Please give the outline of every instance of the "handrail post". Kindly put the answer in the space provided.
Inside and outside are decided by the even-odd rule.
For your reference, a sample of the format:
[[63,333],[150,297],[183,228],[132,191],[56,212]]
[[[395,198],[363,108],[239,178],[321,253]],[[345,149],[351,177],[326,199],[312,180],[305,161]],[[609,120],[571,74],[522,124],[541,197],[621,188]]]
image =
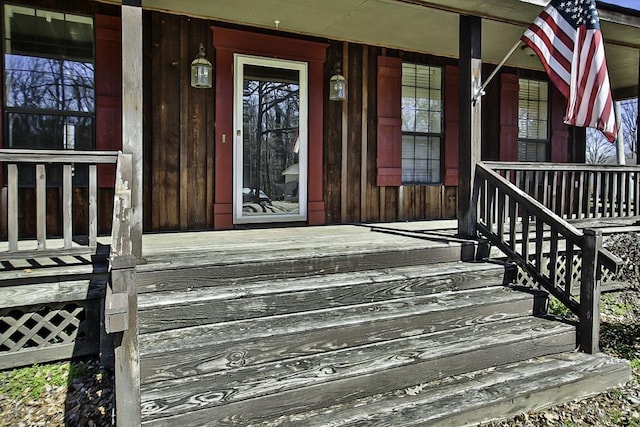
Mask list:
[[600,273],[598,263],[598,255],[603,246],[602,230],[584,229],[584,245],[582,253],[582,270],[581,275],[580,298],[579,329],[578,333],[580,349],[586,353],[593,354],[599,352],[600,312]]
[[119,153],[116,175],[110,261],[111,279],[105,298],[105,328],[107,333],[114,334],[115,376],[115,401],[117,426],[139,426],[141,421],[140,376],[138,337],[138,303],[135,279],[135,269],[137,258],[133,252],[131,239],[132,197],[131,185],[132,171],[131,155]]
[[107,294],[105,304],[105,325],[108,333],[113,334],[114,348],[116,426],[139,426],[141,421],[140,378],[139,348],[138,344],[137,293],[135,281],[135,272],[136,258],[132,255],[113,257],[111,261],[111,282],[107,289]]

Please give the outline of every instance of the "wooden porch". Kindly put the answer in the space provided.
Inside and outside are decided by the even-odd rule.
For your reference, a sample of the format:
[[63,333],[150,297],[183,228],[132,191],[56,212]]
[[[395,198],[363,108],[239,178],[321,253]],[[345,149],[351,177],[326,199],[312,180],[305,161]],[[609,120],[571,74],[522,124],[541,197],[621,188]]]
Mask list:
[[627,364],[602,355],[574,353],[577,343],[576,326],[546,317],[547,293],[515,285],[515,268],[510,264],[480,261],[489,249],[484,241],[457,238],[456,221],[413,222],[143,235],[144,264],[137,265],[138,312],[142,425],[172,425],[459,425],[502,417],[526,407],[540,407],[557,401],[589,395],[627,380],[629,373]]
[[[38,235],[38,250],[20,251],[22,242],[9,243],[1,279],[6,326],[1,333],[10,360],[26,362],[42,349],[50,359],[99,352],[108,357],[110,344],[99,323],[115,342],[115,356],[118,424],[127,425],[251,425],[467,424],[589,395],[626,381],[630,374],[628,363],[598,354],[600,268],[615,269],[615,258],[602,249],[602,233],[579,230],[566,221],[601,223],[637,221],[640,204],[625,195],[638,189],[640,178],[637,167],[564,169],[558,165],[548,165],[544,177],[534,175],[544,168],[518,164],[478,164],[473,204],[482,238],[459,238],[457,221],[428,221],[306,227],[287,227],[205,232],[144,234],[139,242],[140,258],[134,255],[131,208],[131,161],[125,154],[118,157],[110,256],[100,254],[100,241],[78,249],[68,237],[57,256],[50,241]],[[547,315],[549,292],[578,315],[578,323],[561,322]],[[534,279],[535,286],[519,286],[514,263],[490,259],[490,241]],[[542,180],[540,203],[531,196],[537,189],[526,187]],[[49,297],[56,307],[42,309]],[[565,258],[561,274],[557,261]],[[24,353],[22,342],[32,347]]]

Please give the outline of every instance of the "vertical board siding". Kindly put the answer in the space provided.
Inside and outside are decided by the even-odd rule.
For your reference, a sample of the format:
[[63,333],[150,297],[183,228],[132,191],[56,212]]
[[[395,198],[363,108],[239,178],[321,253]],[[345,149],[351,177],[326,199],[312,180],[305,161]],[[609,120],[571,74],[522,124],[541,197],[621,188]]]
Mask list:
[[569,140],[570,130],[569,126],[564,123],[564,113],[566,106],[566,99],[557,89],[554,85],[550,85],[550,111],[551,133],[550,137],[551,141],[551,146],[550,161],[556,163],[564,163],[569,161]]
[[346,222],[357,222],[361,221],[361,209],[360,198],[361,185],[362,121],[362,107],[363,103],[362,92],[362,73],[363,49],[362,45],[354,44],[350,44],[349,67],[350,72],[349,87],[348,91],[351,102],[348,102],[348,135],[347,180],[347,213]]
[[[341,179],[340,186],[340,217],[342,222],[348,222],[348,194],[348,182],[349,138],[349,123],[349,104],[354,105],[356,101],[349,103],[349,91],[352,81],[350,78],[345,89],[345,96],[346,100],[341,102],[341,131],[341,152],[340,175]],[[343,68],[342,72],[348,75],[350,66],[349,61],[349,43],[344,42],[342,49]]]
[[517,161],[518,155],[518,103],[519,81],[518,75],[514,74],[502,73],[500,84],[501,89],[500,96],[500,140],[499,161]]
[[180,132],[179,101],[180,97],[180,59],[179,44],[180,38],[176,36],[180,29],[180,17],[172,15],[152,14],[152,50],[151,54],[153,74],[151,103],[153,112],[150,130],[152,134],[151,161],[152,165],[152,182],[146,188],[153,188],[152,201],[152,230],[178,230],[180,226],[179,218],[180,208],[179,204]]
[[[342,193],[341,188],[342,176],[341,172],[342,158],[342,137],[343,127],[342,114],[343,102],[330,101],[326,95],[323,101],[325,110],[323,127],[324,125],[323,158],[324,195],[326,214],[326,222],[331,223],[342,223],[341,207]],[[327,55],[327,60],[324,67],[325,81],[325,87],[328,93],[329,78],[332,74],[334,66],[337,62],[343,63],[343,44],[339,42],[331,42]],[[347,73],[346,78],[351,78]]]
[[[348,84],[348,100],[344,103],[325,100],[324,138],[324,171],[326,218],[328,223],[340,223],[455,218],[457,186],[454,180],[449,186],[440,185],[378,186],[378,122],[377,113],[379,100],[378,69],[378,56],[387,54],[385,49],[350,43],[334,42],[330,44],[325,67],[327,86],[335,61],[343,63],[343,73]],[[454,177],[457,170],[457,157],[448,163]],[[402,59],[391,56],[393,62],[399,64]],[[346,119],[342,117],[343,106],[348,112]],[[451,156],[457,146],[449,150],[446,155]],[[346,144],[343,144],[343,135],[346,135]],[[422,57],[419,62],[428,63]],[[398,55],[397,51],[389,54]]]
[[197,56],[199,44],[203,42],[208,59],[215,60],[209,21],[153,12],[144,18],[149,27],[151,67],[145,73],[151,80],[149,93],[145,95],[146,113],[145,132],[148,136],[144,154],[147,167],[146,175],[147,179],[145,199],[146,209],[150,214],[145,217],[145,229],[151,231],[189,230],[208,229],[213,227],[213,167],[214,160],[213,133],[214,89],[195,89],[190,86],[190,63]]

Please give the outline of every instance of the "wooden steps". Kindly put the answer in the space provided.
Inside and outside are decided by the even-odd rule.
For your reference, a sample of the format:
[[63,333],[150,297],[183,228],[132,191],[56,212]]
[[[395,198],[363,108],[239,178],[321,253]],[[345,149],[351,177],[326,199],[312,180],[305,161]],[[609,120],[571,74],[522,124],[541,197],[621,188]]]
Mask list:
[[[541,410],[551,402],[562,403],[578,398],[585,398],[618,385],[620,379],[630,375],[628,363],[601,354],[592,356],[576,352],[570,352],[535,358],[524,361],[449,377],[426,383],[417,383],[413,386],[354,400],[323,409],[274,418],[267,421],[247,419],[245,425],[302,425],[310,427],[331,425],[336,427],[361,426],[410,426],[417,425],[440,426],[456,426],[473,425],[518,414],[526,410]],[[335,413],[341,413],[341,418],[336,420]]]
[[[141,383],[143,424],[148,426],[257,425],[408,425],[415,420],[452,416],[452,411],[430,412],[411,400],[425,393],[402,392],[419,388],[437,394],[440,386],[466,382],[481,390],[468,374],[474,372],[486,379],[488,388],[511,375],[516,376],[520,366],[538,366],[533,362],[513,367],[498,378],[491,376],[498,366],[512,366],[534,357],[562,354],[575,350],[575,326],[545,319],[546,294],[512,286],[513,266],[497,263],[460,261],[463,251],[475,252],[474,242],[427,242],[419,237],[404,235],[384,236],[389,244],[372,247],[365,237],[353,231],[347,248],[341,241],[332,252],[329,237],[319,244],[305,241],[306,249],[294,252],[284,244],[272,243],[270,252],[261,258],[259,245],[235,244],[221,257],[199,255],[172,262],[162,254],[138,270]],[[407,405],[408,423],[394,417],[396,405]],[[474,417],[483,405],[479,403],[468,411]],[[623,374],[609,381],[624,381]],[[465,395],[461,388],[450,392]]]

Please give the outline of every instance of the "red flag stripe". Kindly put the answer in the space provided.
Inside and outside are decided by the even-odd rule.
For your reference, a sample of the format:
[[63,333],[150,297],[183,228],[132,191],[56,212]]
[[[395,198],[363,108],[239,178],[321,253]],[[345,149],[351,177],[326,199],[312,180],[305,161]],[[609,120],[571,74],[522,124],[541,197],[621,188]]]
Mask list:
[[549,4],[520,38],[536,52],[551,80],[568,100],[565,122],[577,126],[598,127],[611,142],[617,133],[608,73],[606,63],[603,40],[599,25],[595,0],[576,0],[569,2],[565,0],[551,0]]

